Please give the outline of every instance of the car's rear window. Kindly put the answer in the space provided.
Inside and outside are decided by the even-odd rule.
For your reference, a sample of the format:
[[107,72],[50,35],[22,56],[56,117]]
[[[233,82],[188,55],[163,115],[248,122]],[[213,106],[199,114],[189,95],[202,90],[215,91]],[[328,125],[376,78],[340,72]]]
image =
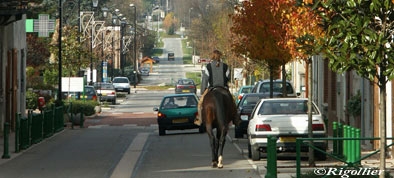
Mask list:
[[241,88],[243,89],[239,92],[242,93],[250,93],[252,89],[251,87],[244,87],[246,88]]
[[108,89],[114,89],[114,86],[113,85],[109,83],[110,84],[98,84],[94,87],[97,89],[103,89],[101,90]]
[[177,83],[184,85],[194,85],[194,81],[192,80],[181,80]]
[[[263,83],[262,83],[260,88],[258,92],[258,93],[262,93],[269,92],[270,90],[270,82],[265,82]],[[283,86],[282,82],[273,82],[273,92],[282,93],[282,90]],[[287,94],[291,94],[294,93],[292,86],[288,83],[286,83],[286,88]]]
[[113,81],[113,83],[128,83],[128,79],[126,78],[115,78]]
[[161,109],[181,108],[188,108],[197,107],[198,102],[196,98],[192,96],[171,96],[169,97],[165,97],[162,102],[161,107]]
[[[264,101],[260,107],[259,110],[258,114],[262,115],[266,115],[285,114],[307,114],[307,101],[288,101],[282,100],[280,101]],[[312,109],[312,114],[319,114],[317,110],[313,104]]]

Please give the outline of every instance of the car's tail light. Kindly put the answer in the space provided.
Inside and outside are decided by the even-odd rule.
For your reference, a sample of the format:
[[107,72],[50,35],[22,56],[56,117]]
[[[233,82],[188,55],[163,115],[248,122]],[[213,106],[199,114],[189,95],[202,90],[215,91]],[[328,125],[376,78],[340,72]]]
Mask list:
[[95,95],[93,95],[92,99],[95,101],[97,101],[97,96]]
[[324,131],[324,124],[312,124],[312,130],[315,131]]
[[110,93],[113,94],[117,94],[114,92]]
[[185,88],[182,86],[177,86],[177,88]]
[[255,130],[256,131],[271,131],[271,128],[269,124],[257,124]]
[[195,112],[194,114],[197,119],[198,116],[198,112]]
[[238,95],[238,100],[241,100],[243,96],[244,95]]
[[159,111],[157,115],[159,119],[162,119],[166,117],[166,115],[160,112]]

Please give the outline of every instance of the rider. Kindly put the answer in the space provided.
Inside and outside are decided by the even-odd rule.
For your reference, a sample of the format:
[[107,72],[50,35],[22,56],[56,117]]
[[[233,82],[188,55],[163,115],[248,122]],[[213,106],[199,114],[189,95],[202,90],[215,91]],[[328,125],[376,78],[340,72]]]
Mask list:
[[[201,113],[201,105],[204,99],[204,97],[209,90],[211,88],[218,87],[222,87],[228,89],[228,83],[230,80],[230,70],[227,64],[221,61],[222,53],[218,50],[214,50],[211,58],[211,62],[204,66],[202,74],[201,91],[201,96],[198,105],[198,115],[196,124],[201,124],[202,120],[200,119]],[[232,96],[230,92],[229,93],[228,91],[229,97],[233,97]],[[236,123],[233,121],[235,124],[239,124],[237,123]]]

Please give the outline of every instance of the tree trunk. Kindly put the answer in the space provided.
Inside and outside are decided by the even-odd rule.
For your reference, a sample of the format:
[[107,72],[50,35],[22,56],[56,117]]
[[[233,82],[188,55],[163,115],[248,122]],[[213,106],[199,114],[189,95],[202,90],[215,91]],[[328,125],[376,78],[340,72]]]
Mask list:
[[379,178],[383,178],[385,177],[386,163],[386,136],[387,138],[386,131],[386,87],[385,83],[380,82],[380,164],[379,169],[380,171],[384,171],[383,173],[379,175]]
[[[308,83],[307,81],[308,89],[308,104],[307,102],[308,108],[308,138],[313,138],[312,123],[312,83],[312,73],[311,75],[312,69],[312,58],[309,58],[307,61],[307,71],[309,71],[308,75],[307,73],[308,79]],[[308,162],[310,167],[315,167],[314,150],[312,147],[309,147],[308,158]],[[313,145],[313,140],[310,140],[308,144]]]

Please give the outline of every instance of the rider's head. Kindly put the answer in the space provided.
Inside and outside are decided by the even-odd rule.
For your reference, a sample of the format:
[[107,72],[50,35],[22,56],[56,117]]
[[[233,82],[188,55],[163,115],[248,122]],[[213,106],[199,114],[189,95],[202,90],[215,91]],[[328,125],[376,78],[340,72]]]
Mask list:
[[211,58],[212,60],[216,61],[216,67],[220,66],[219,65],[219,63],[221,59],[222,53],[218,50],[214,50]]

